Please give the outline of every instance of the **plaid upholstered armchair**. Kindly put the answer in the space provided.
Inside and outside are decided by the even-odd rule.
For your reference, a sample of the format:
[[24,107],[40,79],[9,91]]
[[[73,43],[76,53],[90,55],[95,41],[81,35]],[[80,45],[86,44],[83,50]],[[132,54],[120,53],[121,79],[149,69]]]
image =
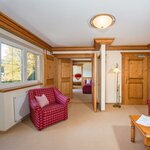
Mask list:
[[[60,121],[62,120],[66,120],[68,117],[68,101],[69,101],[68,97],[64,96],[60,91],[55,88],[38,88],[40,89],[35,89],[29,90],[28,94],[29,98],[30,112],[30,116],[33,123],[38,130],[40,130],[50,125]],[[44,94],[46,96],[49,102],[49,104],[41,108],[39,104],[36,99],[36,96],[40,96]]]

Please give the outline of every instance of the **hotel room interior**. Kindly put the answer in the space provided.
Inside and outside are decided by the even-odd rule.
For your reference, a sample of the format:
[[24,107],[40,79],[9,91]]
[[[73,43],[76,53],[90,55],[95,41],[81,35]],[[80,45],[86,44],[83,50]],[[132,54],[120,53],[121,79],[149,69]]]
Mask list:
[[104,150],[139,150],[150,149],[150,48],[150,0],[145,0],[140,1],[134,0],[115,0],[111,1],[105,0],[66,0],[62,1],[54,0],[0,0],[0,150],[91,150],[95,149]]

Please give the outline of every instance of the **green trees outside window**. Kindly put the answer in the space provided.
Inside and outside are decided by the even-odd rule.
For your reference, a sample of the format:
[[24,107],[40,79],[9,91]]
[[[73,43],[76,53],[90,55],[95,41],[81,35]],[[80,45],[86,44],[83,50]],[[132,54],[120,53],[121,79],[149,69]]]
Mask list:
[[2,83],[15,82],[20,82],[22,80],[21,71],[21,63],[22,65],[21,60],[22,50],[5,44],[1,44],[1,81]]
[[37,68],[36,70],[37,66],[37,56],[34,54],[30,52],[27,52],[27,80],[36,80],[37,78],[36,74],[37,76]]

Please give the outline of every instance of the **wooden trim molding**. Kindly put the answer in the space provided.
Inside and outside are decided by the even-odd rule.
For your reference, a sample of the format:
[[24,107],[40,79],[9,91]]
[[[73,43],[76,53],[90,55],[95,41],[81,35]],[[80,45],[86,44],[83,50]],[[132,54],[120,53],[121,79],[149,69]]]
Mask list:
[[93,54],[55,54],[53,55],[57,58],[93,58]]
[[54,47],[53,46],[52,51],[93,51],[96,49],[93,47],[83,46],[79,47],[73,46],[75,47]]
[[41,85],[43,85],[43,83],[34,83],[36,84],[25,85],[19,86],[8,88],[0,89],[0,93],[10,92],[11,91],[18,90],[31,87]]
[[87,63],[92,62],[92,58],[91,60],[73,60],[73,64],[78,65],[76,64],[83,63]]
[[111,45],[115,39],[116,38],[98,38],[94,39],[95,43],[98,44],[102,44]]
[[146,45],[112,45],[114,46],[110,45],[110,47],[108,44],[107,49],[108,51],[117,50],[150,50],[150,44]]
[[0,28],[1,28],[8,31],[9,32],[29,42],[43,49],[47,49],[47,50],[51,51],[51,49],[52,47],[48,44],[32,33],[19,24],[15,22],[15,21],[11,19],[7,16],[1,12],[0,13]]
[[78,46],[66,47],[52,47],[52,51],[98,51],[100,49],[100,45],[103,44],[109,45],[110,44],[114,41],[114,38],[96,38],[95,37],[93,46],[89,47],[91,46],[82,46],[76,47]]

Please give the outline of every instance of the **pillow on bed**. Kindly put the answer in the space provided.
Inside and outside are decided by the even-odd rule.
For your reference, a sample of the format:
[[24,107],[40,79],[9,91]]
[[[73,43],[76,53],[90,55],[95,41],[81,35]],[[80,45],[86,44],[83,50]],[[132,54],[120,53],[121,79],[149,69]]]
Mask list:
[[91,84],[91,79],[87,79],[86,82],[86,84]]

